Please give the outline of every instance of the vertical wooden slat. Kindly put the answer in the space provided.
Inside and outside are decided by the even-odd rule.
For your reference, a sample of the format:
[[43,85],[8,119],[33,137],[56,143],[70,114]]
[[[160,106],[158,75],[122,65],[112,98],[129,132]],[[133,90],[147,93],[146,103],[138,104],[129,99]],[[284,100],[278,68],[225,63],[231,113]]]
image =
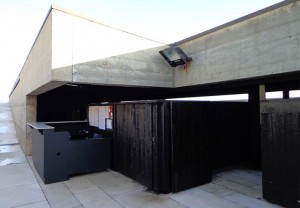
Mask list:
[[114,152],[115,156],[114,163],[115,170],[120,172],[130,177],[151,189],[152,187],[152,120],[151,104],[137,104],[131,104],[122,104],[116,105],[116,124],[114,142]]
[[299,116],[300,108],[300,100],[278,100],[266,101],[262,103],[262,149],[263,183],[263,197],[272,202],[288,207],[300,207],[299,199],[300,199],[300,140],[300,134],[299,130],[300,122]]

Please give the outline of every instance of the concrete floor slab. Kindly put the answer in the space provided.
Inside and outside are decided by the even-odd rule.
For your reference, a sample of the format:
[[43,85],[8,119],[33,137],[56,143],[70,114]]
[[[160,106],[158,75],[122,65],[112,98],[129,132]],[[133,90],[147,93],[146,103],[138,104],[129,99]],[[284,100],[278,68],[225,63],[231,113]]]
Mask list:
[[232,171],[225,171],[217,174],[217,176],[228,180],[231,181],[235,181],[233,182],[238,183],[244,186],[252,187],[253,186],[260,185],[262,184],[261,179],[261,177],[256,177],[255,175],[251,174],[250,174],[246,171],[241,172],[243,171],[236,172],[238,171],[234,171],[230,170]]
[[59,182],[61,183],[57,183],[46,185],[41,185],[41,187],[49,203],[52,208],[73,208],[77,206],[81,206],[82,205],[67,187],[63,182]]
[[111,197],[101,190],[99,189],[97,190],[86,191],[75,194],[76,198],[82,203],[84,207],[89,208],[104,208],[108,207],[113,208],[122,208],[122,206],[116,201]]
[[45,198],[37,182],[33,184],[30,184],[18,186],[15,186],[7,188],[0,189],[0,207],[3,208],[9,208],[24,205],[33,203],[38,202],[45,201]]
[[51,208],[48,202],[46,200],[44,201],[43,201],[35,203],[28,204],[26,205],[18,206],[15,208]]
[[7,122],[11,123],[11,121],[13,121],[11,112],[7,111],[4,111],[0,112],[0,118],[1,124],[2,122],[5,123],[3,122],[7,123]]
[[198,187],[191,189],[174,194],[170,194],[170,197],[174,200],[178,202],[179,202],[187,207],[192,208],[197,208],[201,207],[210,208],[238,208],[245,207],[240,205],[239,204],[216,195],[203,190],[199,187]]
[[51,208],[48,202],[46,200],[44,201],[38,202],[25,205],[18,206],[15,208]]
[[72,177],[67,181],[65,181],[65,183],[67,186],[72,192],[72,193],[76,194],[87,191],[94,191],[99,190],[99,188],[84,176],[75,176],[77,177]]
[[15,128],[14,123],[0,123],[0,133],[4,134],[9,133],[15,133]]
[[23,153],[21,148],[20,145],[2,145],[4,146],[0,146],[0,153],[16,152],[21,152]]
[[257,208],[274,208],[278,207],[279,208],[281,206],[277,206],[274,204],[272,204],[264,200],[255,199],[255,198],[247,196],[247,195],[242,194],[238,193],[234,193],[234,194],[224,197],[225,198],[237,203],[241,205],[246,207]]
[[0,133],[0,146],[5,145],[9,145],[18,144],[19,142],[18,140],[15,132],[10,132],[12,133]]
[[24,157],[26,161],[27,161],[25,156],[23,152],[21,151],[18,151],[14,152],[8,152],[0,153],[0,158],[13,158],[20,157]]
[[129,178],[119,173],[112,171],[106,171],[108,172],[104,172],[87,175],[86,177],[103,190],[107,193],[113,196],[118,196],[116,195],[132,192],[144,190],[147,188]]
[[219,178],[212,182],[220,186],[230,190],[233,192],[236,192],[248,195],[255,198],[262,198],[262,191],[263,190],[255,188],[258,186],[253,186],[251,187],[242,185],[234,181],[229,180],[221,178]]
[[129,208],[137,208],[141,207],[146,208],[181,208],[185,207],[185,206],[176,201],[173,200],[166,196],[162,195],[157,195],[149,192],[143,191],[136,191],[138,192],[127,194],[123,194],[116,197],[115,197],[124,207]]
[[[184,207],[189,208],[200,207],[211,208],[228,207],[232,208],[239,207],[253,207],[257,208],[274,207],[280,207],[258,199],[262,198],[261,180],[261,172],[242,169],[235,169],[217,173],[213,178],[213,182],[205,185],[174,194],[162,195],[157,195],[146,191],[146,187],[119,173],[113,171],[109,171],[72,177],[67,181],[45,185],[42,181],[33,165],[32,156],[25,157],[18,145],[9,145],[11,142],[18,143],[15,132],[0,133],[0,158],[17,157],[22,157],[24,163],[0,166],[0,208],[10,207],[31,208],[70,208],[105,207],[114,208],[155,207]],[[4,107],[0,104],[0,112]]]
[[213,183],[210,183],[200,186],[201,189],[207,191],[207,192],[215,194],[222,197],[229,195],[233,193],[234,193],[234,191],[227,188],[223,186]]
[[26,185],[30,184],[34,184],[37,182],[28,164],[29,163],[24,163],[20,164],[15,164],[4,166],[0,166],[0,190],[4,188]]
[[19,145],[3,145],[1,146],[0,147],[0,166],[8,165],[13,164],[27,163],[27,162],[26,158]]

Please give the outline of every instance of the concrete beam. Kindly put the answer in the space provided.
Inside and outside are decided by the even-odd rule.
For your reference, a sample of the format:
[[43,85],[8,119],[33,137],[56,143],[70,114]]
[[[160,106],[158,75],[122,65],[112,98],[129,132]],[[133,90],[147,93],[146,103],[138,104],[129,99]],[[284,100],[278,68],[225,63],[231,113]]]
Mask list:
[[300,43],[300,0],[289,4],[251,18],[220,29],[180,44],[184,52],[193,59],[189,66],[188,70],[180,70],[179,66],[175,71],[175,87],[180,87],[194,85],[200,85],[230,81],[263,77],[273,75],[277,75],[290,72],[295,72],[300,70],[300,57],[299,53]]

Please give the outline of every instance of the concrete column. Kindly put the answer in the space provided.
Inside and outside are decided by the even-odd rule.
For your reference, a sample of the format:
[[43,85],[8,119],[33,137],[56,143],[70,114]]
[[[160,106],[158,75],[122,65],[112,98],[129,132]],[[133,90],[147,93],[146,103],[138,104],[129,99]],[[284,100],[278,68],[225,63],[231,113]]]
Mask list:
[[289,99],[289,90],[283,90],[283,99]]
[[266,100],[265,85],[259,85],[259,99],[260,101],[265,100]]
[[[26,96],[26,123],[31,122],[36,122],[37,106],[37,96]],[[31,155],[32,153],[32,130],[30,127],[26,126],[26,148],[24,151],[26,155]]]

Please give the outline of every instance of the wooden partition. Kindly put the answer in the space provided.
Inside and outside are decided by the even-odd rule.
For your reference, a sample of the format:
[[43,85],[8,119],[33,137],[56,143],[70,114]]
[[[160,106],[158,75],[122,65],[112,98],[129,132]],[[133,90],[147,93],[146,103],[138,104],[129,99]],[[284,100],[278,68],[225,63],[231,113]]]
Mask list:
[[288,99],[284,100],[275,100],[265,101],[261,103],[262,141],[262,162],[263,184],[263,197],[269,201],[287,207],[300,207],[300,99]]
[[212,170],[223,168],[227,166],[238,164],[251,165],[256,158],[252,158],[250,153],[260,151],[260,146],[256,145],[258,140],[260,140],[260,135],[253,136],[252,132],[254,127],[249,103],[244,102],[240,103],[236,102],[221,102],[217,103],[211,102],[154,102],[140,102],[116,104],[114,115],[113,164],[113,169],[122,173],[132,178],[158,193],[176,192],[210,182]]

